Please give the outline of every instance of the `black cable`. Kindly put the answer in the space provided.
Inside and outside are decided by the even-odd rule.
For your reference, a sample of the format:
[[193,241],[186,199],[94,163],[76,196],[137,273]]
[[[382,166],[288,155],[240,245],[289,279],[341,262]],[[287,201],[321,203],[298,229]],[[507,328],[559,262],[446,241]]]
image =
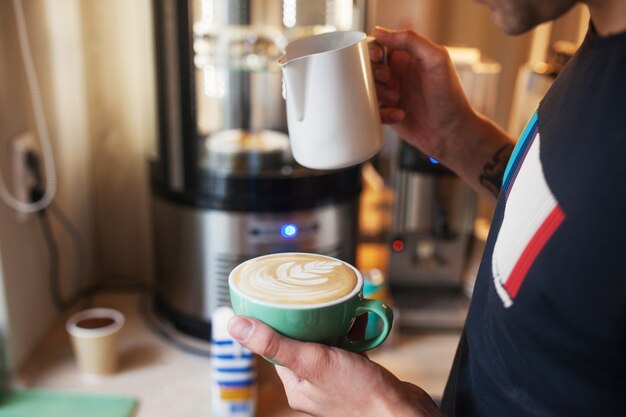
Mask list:
[[[82,243],[77,231],[71,223],[63,213],[51,203],[48,207],[44,208],[36,213],[39,217],[45,242],[48,249],[49,259],[49,287],[52,298],[55,305],[59,310],[64,310],[76,301],[78,294],[68,300],[64,300],[62,294],[60,280],[60,254],[58,245],[53,233],[48,214],[48,208],[55,214],[72,239],[80,259],[76,274],[76,278],[77,288],[80,288],[80,282],[83,276]],[[35,152],[31,151],[26,154],[24,162],[30,173],[34,184],[31,188],[29,197],[31,202],[35,202],[41,200],[45,193],[45,187],[39,157]]]
[[60,258],[58,246],[53,234],[46,211],[45,209],[37,212],[41,225],[44,238],[48,249],[49,257],[49,287],[53,302],[58,310],[63,310],[73,303],[74,300],[67,301],[63,300],[60,287]]
[[[45,209],[38,212],[45,241],[48,248],[49,256],[49,282],[50,290],[54,304],[60,310],[65,310],[73,306],[82,300],[91,296],[97,292],[102,291],[121,291],[126,292],[130,291],[149,292],[149,288],[145,283],[137,282],[97,283],[82,289],[85,275],[85,271],[84,252],[81,239],[78,231],[63,212],[53,203]],[[51,228],[48,210],[53,213],[67,233],[71,236],[75,248],[77,261],[75,284],[77,289],[75,294],[66,300],[64,298],[62,294],[60,278],[60,253],[58,245]]]
[[[44,238],[49,254],[49,283],[51,295],[55,306],[60,310],[65,310],[81,300],[100,290],[127,290],[132,289],[147,290],[145,283],[135,282],[95,284],[83,289],[86,272],[84,247],[82,239],[78,230],[69,219],[67,215],[52,201],[49,206],[37,212],[40,219]],[[74,283],[77,292],[66,301],[62,295],[60,275],[60,253],[58,244],[52,231],[48,212],[54,216],[71,240],[75,251],[76,266]],[[24,163],[29,170],[34,184],[30,190],[30,202],[40,201],[46,192],[39,157],[35,152],[31,151],[26,154]]]
[[53,201],[49,206],[47,210],[54,216],[70,238],[73,244],[76,262],[76,266],[74,284],[75,288],[80,292],[83,286],[86,275],[85,258],[84,247],[82,239],[79,232],[66,215]]

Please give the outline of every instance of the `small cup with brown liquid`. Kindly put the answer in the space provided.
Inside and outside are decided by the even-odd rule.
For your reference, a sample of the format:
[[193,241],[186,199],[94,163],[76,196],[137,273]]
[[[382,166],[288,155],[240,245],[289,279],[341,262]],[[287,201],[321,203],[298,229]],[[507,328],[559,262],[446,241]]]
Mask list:
[[[229,275],[230,298],[235,314],[248,316],[260,320],[284,335],[298,340],[325,344],[356,352],[361,352],[375,348],[383,342],[389,333],[393,320],[392,310],[381,301],[362,298],[363,279],[359,271],[350,264],[332,257],[309,253],[278,253],[254,258],[239,265]],[[351,340],[348,334],[357,316],[368,313],[375,313],[383,323],[382,329],[378,334],[368,340]]]
[[125,322],[125,316],[117,310],[106,308],[94,308],[81,311],[70,317],[66,324],[66,329],[70,336],[72,347],[77,360],[78,366],[82,373],[89,375],[105,375],[113,373],[117,368],[117,349],[119,333]]

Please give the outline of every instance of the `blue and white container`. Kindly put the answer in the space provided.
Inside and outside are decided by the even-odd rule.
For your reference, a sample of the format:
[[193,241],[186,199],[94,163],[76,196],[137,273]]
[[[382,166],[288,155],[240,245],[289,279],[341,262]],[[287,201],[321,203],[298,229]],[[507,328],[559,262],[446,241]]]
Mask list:
[[255,358],[251,351],[242,346],[231,338],[227,330],[228,321],[235,315],[230,307],[219,307],[212,313],[211,378],[212,417],[254,417],[256,409],[256,379]]

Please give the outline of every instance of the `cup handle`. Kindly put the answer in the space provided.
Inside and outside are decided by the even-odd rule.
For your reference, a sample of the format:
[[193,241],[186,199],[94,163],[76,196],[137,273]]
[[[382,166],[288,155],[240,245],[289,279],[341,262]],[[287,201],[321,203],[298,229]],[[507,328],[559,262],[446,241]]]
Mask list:
[[371,338],[364,340],[352,340],[345,336],[343,341],[339,345],[340,348],[358,353],[373,349],[383,343],[389,334],[390,333],[393,321],[393,312],[391,308],[381,301],[369,299],[361,298],[356,309],[356,316],[370,312],[376,314],[383,321],[383,328],[379,334]]

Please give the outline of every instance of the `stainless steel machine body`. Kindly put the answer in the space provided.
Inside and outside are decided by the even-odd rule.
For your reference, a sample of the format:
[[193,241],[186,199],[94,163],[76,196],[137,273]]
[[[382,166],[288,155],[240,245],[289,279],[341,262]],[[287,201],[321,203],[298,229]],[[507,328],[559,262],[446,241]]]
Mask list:
[[289,40],[300,36],[332,30],[352,28],[355,3],[349,0],[153,0],[156,49],[159,135],[155,153],[150,159],[155,255],[155,300],[158,311],[182,331],[203,338],[210,336],[210,315],[216,307],[229,304],[227,277],[230,271],[238,262],[267,253],[287,251],[307,251],[327,254],[351,262],[355,261],[359,194],[361,187],[360,167],[321,172],[303,168],[294,162],[290,153],[280,71],[275,61]]
[[169,313],[170,319],[181,329],[200,336],[205,332],[213,310],[219,306],[229,305],[228,285],[227,280],[230,271],[238,264],[257,255],[278,252],[311,252],[324,254],[354,262],[355,240],[345,238],[355,234],[355,223],[347,219],[354,218],[357,208],[353,201],[318,208],[281,213],[232,212],[217,210],[206,210],[174,204],[165,200],[154,199],[154,220],[159,226],[155,229],[157,284],[157,292],[161,308]]

